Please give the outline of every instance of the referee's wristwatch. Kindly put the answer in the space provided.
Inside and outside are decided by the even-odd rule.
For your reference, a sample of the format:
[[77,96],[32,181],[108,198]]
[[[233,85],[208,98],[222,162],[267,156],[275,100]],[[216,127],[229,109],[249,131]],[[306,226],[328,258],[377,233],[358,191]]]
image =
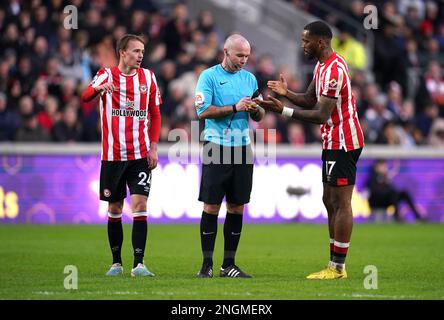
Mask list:
[[233,113],[237,113],[237,111],[236,104],[234,104],[232,105],[233,111]]

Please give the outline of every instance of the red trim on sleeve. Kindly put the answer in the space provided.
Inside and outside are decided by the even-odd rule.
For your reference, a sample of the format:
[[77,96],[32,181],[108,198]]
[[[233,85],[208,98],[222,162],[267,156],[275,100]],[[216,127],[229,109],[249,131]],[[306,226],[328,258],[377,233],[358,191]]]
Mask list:
[[98,94],[99,93],[95,91],[93,87],[89,86],[83,93],[81,98],[83,102],[88,102],[95,98]]

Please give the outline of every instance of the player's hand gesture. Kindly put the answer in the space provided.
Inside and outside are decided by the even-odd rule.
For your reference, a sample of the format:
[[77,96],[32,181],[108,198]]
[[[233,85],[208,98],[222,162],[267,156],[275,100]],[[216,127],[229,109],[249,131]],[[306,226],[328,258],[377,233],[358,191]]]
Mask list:
[[101,94],[104,93],[112,93],[115,89],[115,85],[112,83],[105,83],[103,84],[98,86],[94,88],[95,91]]
[[278,81],[269,81],[268,80],[267,85],[271,90],[279,95],[283,96],[287,96],[286,95],[288,91],[288,85],[286,79],[282,76],[284,75],[280,74],[280,80]]
[[282,102],[275,98],[269,95],[268,94],[268,98],[271,100],[266,100],[254,99],[254,103],[255,102],[266,110],[274,112],[281,114],[283,109],[284,105]]
[[150,150],[148,150],[147,154],[148,168],[152,170],[157,167],[158,159],[157,147],[157,143],[152,142],[150,146]]

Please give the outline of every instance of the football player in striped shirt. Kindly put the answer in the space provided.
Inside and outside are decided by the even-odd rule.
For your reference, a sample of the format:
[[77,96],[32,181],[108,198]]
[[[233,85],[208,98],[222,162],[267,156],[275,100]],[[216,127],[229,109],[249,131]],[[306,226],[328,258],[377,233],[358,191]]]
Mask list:
[[134,254],[134,260],[131,276],[154,276],[143,263],[147,238],[147,202],[151,184],[151,172],[157,165],[158,158],[157,151],[161,120],[159,108],[161,98],[154,73],[150,70],[141,67],[145,44],[141,37],[134,35],[125,35],[117,43],[118,66],[100,69],[82,96],[83,101],[89,101],[99,95],[102,136],[100,187],[100,199],[109,202],[108,211],[108,237],[114,263],[106,274],[110,276],[122,275],[123,271],[121,255],[121,250],[123,241],[122,214],[123,205],[128,186],[130,193],[133,218],[132,239]]
[[[328,223],[330,238],[330,261],[324,270],[308,275],[307,279],[337,279],[346,278],[345,261],[352,233],[353,219],[351,200],[356,177],[357,163],[364,145],[364,139],[357,113],[355,99],[353,95],[347,65],[343,57],[334,52],[331,46],[332,32],[329,26],[321,21],[315,21],[305,26],[302,35],[302,46],[305,56],[309,58],[316,58],[318,62],[315,68],[313,79],[305,93],[295,93],[289,90],[285,79],[281,76],[279,81],[269,81],[268,86],[277,94],[285,97],[298,107],[293,108],[285,106],[282,102],[269,95],[269,100],[255,101],[267,110],[276,112],[288,117],[320,125],[323,150],[322,154],[323,168],[323,200],[328,213]],[[301,108],[312,110],[299,110]]]

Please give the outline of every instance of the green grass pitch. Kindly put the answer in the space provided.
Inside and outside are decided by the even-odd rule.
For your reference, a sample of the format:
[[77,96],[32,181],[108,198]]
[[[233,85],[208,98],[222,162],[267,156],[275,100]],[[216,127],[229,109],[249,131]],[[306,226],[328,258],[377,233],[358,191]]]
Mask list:
[[[156,274],[156,278],[131,278],[130,269],[132,264],[131,225],[127,223],[124,228],[124,242],[123,253],[124,273],[123,277],[113,278],[103,276],[112,262],[106,234],[106,225],[83,226],[0,225],[0,299],[187,299],[191,300],[210,299],[236,300],[245,299],[297,300],[302,299],[444,299],[444,278],[442,274],[442,264],[444,260],[444,225],[435,224],[397,225],[377,225],[365,224],[355,225],[347,262],[348,280],[322,281],[304,280],[307,274],[321,269],[328,260],[328,238],[326,225],[293,224],[283,225],[245,225],[243,231],[236,262],[248,273],[253,274],[254,279],[230,279],[217,277],[223,254],[223,226],[219,225],[215,256],[215,278],[198,280],[195,276],[201,264],[201,257],[198,225],[149,225],[147,252],[145,261],[151,271]],[[65,265],[75,265],[78,269],[78,290],[68,290],[64,289],[64,269]],[[363,286],[367,275],[364,271],[365,265],[374,265],[377,269],[377,289],[367,289]]]

